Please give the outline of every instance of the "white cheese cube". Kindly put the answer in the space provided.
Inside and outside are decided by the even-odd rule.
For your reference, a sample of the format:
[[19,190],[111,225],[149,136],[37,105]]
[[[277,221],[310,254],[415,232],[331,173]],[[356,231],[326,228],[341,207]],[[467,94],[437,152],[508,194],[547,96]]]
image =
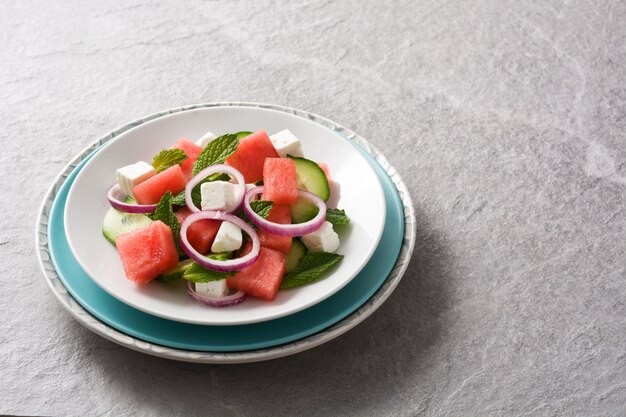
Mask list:
[[238,200],[237,195],[236,185],[226,181],[214,181],[201,184],[201,206],[202,210],[221,210],[228,211],[233,208],[234,208]]
[[302,237],[302,241],[309,250],[316,252],[334,252],[338,249],[340,242],[338,235],[333,229],[332,223],[325,221],[321,228],[312,233]]
[[225,278],[221,280],[202,283],[195,283],[195,291],[200,295],[211,298],[221,298],[229,295],[230,291],[229,287],[227,287]]
[[219,229],[211,248],[211,252],[216,253],[233,251],[241,248],[242,244],[242,232],[240,228],[232,223],[225,221],[223,221]]
[[[252,183],[246,183],[245,186],[244,194],[248,192],[250,190],[258,186]],[[257,195],[257,197],[252,199],[252,201],[257,200],[260,196],[261,195]],[[238,196],[238,194],[236,190],[234,195]],[[237,187],[235,189],[237,190]],[[234,181],[233,179],[232,181]]]
[[136,185],[148,179],[157,173],[153,166],[143,161],[138,162],[121,168],[116,171],[118,183],[121,189],[127,196],[134,197],[132,193],[132,188]]
[[286,157],[288,154],[294,156],[302,157],[303,155],[301,148],[301,143],[293,133],[287,129],[285,129],[270,136],[270,139],[280,157]]
[[208,131],[199,139],[194,143],[199,146],[204,148],[208,143],[217,138],[217,136],[213,133],[209,131]]

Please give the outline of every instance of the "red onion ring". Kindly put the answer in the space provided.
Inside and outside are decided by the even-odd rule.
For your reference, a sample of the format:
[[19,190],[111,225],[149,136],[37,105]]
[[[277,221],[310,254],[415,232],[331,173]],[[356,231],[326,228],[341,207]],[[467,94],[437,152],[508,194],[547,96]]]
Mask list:
[[126,203],[119,197],[123,194],[120,189],[119,184],[115,184],[108,190],[107,194],[107,198],[111,206],[114,208],[124,212],[136,214],[140,214],[151,213],[155,211],[157,204],[152,204],[144,205],[133,203]]
[[[214,271],[223,272],[229,272],[242,270],[256,261],[260,251],[260,242],[257,234],[253,228],[243,220],[236,216],[219,211],[200,211],[187,217],[181,225],[180,236],[181,249],[192,259],[204,268]],[[187,231],[190,225],[202,219],[218,220],[231,222],[248,234],[252,241],[252,250],[246,255],[239,258],[227,260],[220,260],[212,259],[200,253],[192,247],[187,237]]]
[[187,291],[189,295],[197,301],[212,307],[226,307],[238,304],[244,301],[247,296],[245,292],[239,291],[231,295],[219,298],[213,298],[204,296],[197,293],[192,282],[188,280],[187,285]]
[[250,203],[251,198],[264,192],[264,186],[258,186],[248,191],[244,198],[244,211],[250,220],[261,229],[269,233],[281,236],[302,236],[316,231],[322,226],[326,218],[326,204],[320,197],[310,192],[303,190],[298,190],[299,197],[303,197],[308,199],[314,203],[318,208],[318,214],[311,220],[303,223],[293,224],[280,224],[269,221],[260,216],[251,208]]
[[223,164],[218,164],[205,168],[197,174],[191,179],[190,179],[185,188],[185,201],[188,208],[193,212],[200,212],[201,210],[194,205],[192,198],[192,192],[193,188],[208,176],[217,173],[225,173],[229,175],[237,181],[237,191],[239,200],[233,209],[227,211],[227,213],[232,213],[238,211],[241,207],[244,195],[246,190],[244,177],[240,172],[231,166]]

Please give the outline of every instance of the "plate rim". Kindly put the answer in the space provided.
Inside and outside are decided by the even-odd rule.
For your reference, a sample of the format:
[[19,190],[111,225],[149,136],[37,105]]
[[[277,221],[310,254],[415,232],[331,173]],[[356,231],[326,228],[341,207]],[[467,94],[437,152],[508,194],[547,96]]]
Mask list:
[[[61,305],[81,324],[103,337],[128,348],[156,356],[182,361],[217,364],[254,362],[279,358],[313,348],[329,341],[348,331],[364,320],[380,307],[398,285],[408,266],[415,244],[416,229],[415,212],[409,191],[398,172],[380,151],[361,136],[339,124],[319,115],[290,107],[264,103],[230,101],[187,105],[150,114],[122,126],[104,135],[86,147],[70,161],[56,177],[47,192],[41,204],[35,229],[35,237],[37,257],[46,282]],[[104,324],[89,313],[73,299],[62,284],[50,259],[47,236],[48,218],[53,200],[69,174],[84,158],[96,149],[122,133],[151,120],[176,113],[206,107],[253,107],[264,108],[283,112],[314,121],[334,131],[359,146],[374,158],[391,179],[397,190],[404,210],[404,235],[399,255],[388,277],[375,294],[350,315],[333,325],[313,335],[282,345],[255,350],[236,352],[202,352],[166,347],[138,339],[123,333]]]
[[[269,108],[236,106],[223,107],[198,107],[182,112],[176,112],[142,122],[108,140],[78,173],[69,190],[63,215],[66,235],[69,246],[77,262],[90,278],[103,290],[126,305],[151,315],[183,323],[214,326],[232,326],[259,323],[277,319],[294,314],[318,304],[333,296],[347,285],[360,273],[370,260],[379,244],[385,227],[386,207],[383,188],[375,169],[361,152],[353,147],[351,141],[337,135],[314,121]],[[102,177],[102,161],[118,158],[128,147],[138,143],[146,143],[142,135],[127,136],[140,127],[151,128],[177,122],[186,113],[192,116],[215,117],[215,111],[237,115],[246,109],[256,112],[266,119],[277,113],[292,118],[300,124],[313,123],[319,134],[326,134],[338,145],[343,146],[353,159],[358,160],[359,168],[373,180],[368,189],[375,201],[368,213],[379,213],[370,224],[376,228],[370,238],[371,229],[360,241],[357,237],[347,238],[342,244],[355,245],[355,241],[366,243],[352,254],[339,250],[346,255],[338,279],[326,280],[297,294],[284,294],[282,302],[265,304],[257,309],[248,307],[229,309],[219,314],[208,314],[195,303],[189,303],[182,309],[172,308],[171,292],[165,291],[157,297],[144,296],[143,292],[138,292],[127,282],[119,284],[108,279],[101,272],[101,260],[93,255],[94,250],[108,243],[96,242],[94,247],[82,228],[72,221],[73,216],[80,215],[91,200],[94,187],[93,179]],[[355,196],[360,194],[352,193],[352,201]],[[90,227],[95,224],[89,221]]]

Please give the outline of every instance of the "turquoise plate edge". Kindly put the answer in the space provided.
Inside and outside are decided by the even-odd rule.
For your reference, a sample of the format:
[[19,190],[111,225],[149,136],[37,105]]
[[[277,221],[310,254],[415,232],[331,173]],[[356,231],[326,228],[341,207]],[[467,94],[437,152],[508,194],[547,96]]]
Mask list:
[[[233,352],[268,348],[291,342],[316,333],[338,322],[356,310],[376,292],[389,274],[400,251],[404,229],[404,213],[398,192],[387,174],[373,158],[356,144],[335,132],[354,146],[366,157],[377,173],[382,183],[387,205],[387,217],[381,242],[366,267],[345,287],[336,294],[316,305],[293,315],[261,323],[233,326],[203,326],[177,322],[149,315],[124,304],[100,289],[79,266],[68,246],[64,231],[63,214],[67,194],[76,175],[88,160],[107,144],[103,144],[78,164],[63,184],[54,201],[50,215],[49,230],[51,259],[64,285],[75,300],[89,312],[103,322],[127,334],[149,342],[180,349],[213,352]],[[368,291],[362,291],[359,286],[367,282]]]

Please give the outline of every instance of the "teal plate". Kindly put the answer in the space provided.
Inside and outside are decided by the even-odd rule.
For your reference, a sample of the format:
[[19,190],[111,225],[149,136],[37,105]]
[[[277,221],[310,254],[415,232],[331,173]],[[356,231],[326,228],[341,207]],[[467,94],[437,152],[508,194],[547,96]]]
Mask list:
[[[386,223],[381,242],[367,265],[349,284],[336,294],[322,302],[296,314],[266,322],[235,326],[203,326],[176,322],[149,315],[120,302],[99,288],[80,267],[69,248],[64,231],[63,215],[67,194],[77,174],[89,158],[95,154],[96,150],[82,160],[61,185],[53,202],[48,220],[48,239],[43,244],[49,246],[50,258],[59,277],[66,289],[81,306],[104,323],[130,336],[163,346],[201,352],[240,352],[277,346],[301,339],[321,331],[349,316],[373,296],[388,277],[397,261],[404,240],[406,250],[405,222],[413,218],[412,212],[404,216],[403,203],[393,182],[384,170],[373,158],[357,145],[353,144],[366,156],[379,176],[385,195],[387,207]],[[401,275],[405,267],[400,265],[400,273],[394,268],[394,276]],[[407,249],[410,255],[413,241],[412,237]],[[407,256],[403,250],[403,261]]]

